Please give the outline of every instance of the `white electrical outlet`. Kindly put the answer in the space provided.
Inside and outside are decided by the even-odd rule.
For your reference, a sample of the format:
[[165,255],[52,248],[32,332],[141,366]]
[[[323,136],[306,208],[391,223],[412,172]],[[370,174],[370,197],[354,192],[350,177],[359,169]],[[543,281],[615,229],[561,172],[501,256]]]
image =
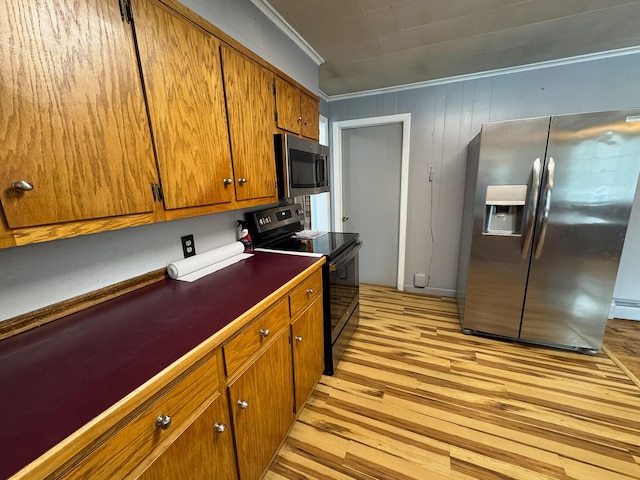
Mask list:
[[419,288],[425,288],[426,286],[426,275],[417,273],[415,274],[414,275],[414,287]]

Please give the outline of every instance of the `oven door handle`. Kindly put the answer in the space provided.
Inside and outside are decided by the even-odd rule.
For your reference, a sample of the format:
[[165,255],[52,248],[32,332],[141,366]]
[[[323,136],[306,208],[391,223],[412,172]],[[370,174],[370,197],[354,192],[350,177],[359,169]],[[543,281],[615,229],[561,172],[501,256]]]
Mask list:
[[329,263],[329,271],[334,272],[341,265],[349,261],[355,257],[358,253],[362,245],[362,240],[356,240],[353,245],[338,257],[334,261]]

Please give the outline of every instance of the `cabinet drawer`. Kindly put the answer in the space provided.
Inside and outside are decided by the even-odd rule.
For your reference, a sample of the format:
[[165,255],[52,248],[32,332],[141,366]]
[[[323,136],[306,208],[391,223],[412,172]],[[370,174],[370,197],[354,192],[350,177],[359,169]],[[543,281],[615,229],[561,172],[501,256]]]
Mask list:
[[[123,478],[140,462],[148,457],[153,458],[158,455],[190,425],[201,406],[210,397],[219,392],[218,364],[220,351],[217,352],[139,414],[102,444],[64,476],[65,479],[94,478]],[[164,429],[155,424],[160,415],[170,416],[170,424]]]
[[268,339],[274,337],[281,330],[289,326],[289,320],[286,301],[284,299],[279,301],[268,311],[262,314],[240,333],[223,346],[224,352],[225,366],[227,375],[231,375],[248,359],[254,354],[259,351]]
[[289,294],[289,305],[291,318],[294,318],[298,315],[317,298],[322,295],[322,276],[321,271],[318,271],[304,281]]

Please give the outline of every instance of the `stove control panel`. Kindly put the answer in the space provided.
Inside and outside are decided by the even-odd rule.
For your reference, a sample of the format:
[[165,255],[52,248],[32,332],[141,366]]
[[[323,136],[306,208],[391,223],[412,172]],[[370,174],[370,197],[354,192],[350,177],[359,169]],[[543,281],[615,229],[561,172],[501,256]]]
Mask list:
[[285,205],[257,211],[246,214],[246,218],[254,225],[258,233],[271,232],[279,228],[295,224],[299,224],[304,221],[304,211],[301,205],[297,203]]

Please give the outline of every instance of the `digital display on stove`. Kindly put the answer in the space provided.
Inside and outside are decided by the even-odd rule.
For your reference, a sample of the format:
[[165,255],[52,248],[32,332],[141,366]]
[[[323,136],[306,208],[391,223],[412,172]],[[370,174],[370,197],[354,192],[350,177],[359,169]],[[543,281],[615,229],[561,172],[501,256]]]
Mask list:
[[284,210],[276,212],[276,218],[279,222],[280,221],[291,218],[292,216],[291,210],[287,209],[288,210]]

